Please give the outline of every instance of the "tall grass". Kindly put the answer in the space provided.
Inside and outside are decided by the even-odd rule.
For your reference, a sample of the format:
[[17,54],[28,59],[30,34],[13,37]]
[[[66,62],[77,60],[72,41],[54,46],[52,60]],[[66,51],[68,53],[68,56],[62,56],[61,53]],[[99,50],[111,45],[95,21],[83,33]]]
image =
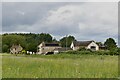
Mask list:
[[65,54],[58,54],[56,55],[17,55],[19,56],[11,55],[3,55],[3,59],[2,57],[3,63],[3,67],[2,65],[3,71],[3,78],[113,78],[118,77],[118,56],[112,56],[106,55],[102,56],[98,55],[83,55]]

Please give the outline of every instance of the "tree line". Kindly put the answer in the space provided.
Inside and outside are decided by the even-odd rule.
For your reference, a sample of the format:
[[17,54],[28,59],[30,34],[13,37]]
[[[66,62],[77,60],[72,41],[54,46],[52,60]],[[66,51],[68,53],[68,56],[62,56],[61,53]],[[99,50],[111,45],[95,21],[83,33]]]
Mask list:
[[[59,43],[62,47],[70,47],[72,41],[76,41],[75,37],[70,35],[71,36],[66,36],[62,38],[58,41],[49,34],[47,33],[42,33],[38,34],[32,33],[10,33],[8,34],[7,32],[6,34],[2,34],[2,52],[9,52],[10,47],[14,44],[18,45],[20,44],[23,48],[24,50],[29,51],[35,52],[37,51],[37,47],[40,43],[44,41],[45,42],[55,43],[53,42],[57,43],[55,42]],[[107,48],[108,50],[115,49],[117,46],[115,40],[112,38],[108,38],[104,43],[104,44]],[[101,44],[101,42],[97,43],[100,44]]]
[[[66,38],[64,37],[58,41],[49,34],[47,33],[42,33],[38,34],[32,33],[9,33],[11,34],[5,33],[7,34],[2,34],[2,52],[9,52],[10,47],[14,44],[16,45],[20,45],[19,44],[23,47],[24,50],[29,51],[36,52],[37,51],[37,47],[40,43],[44,41],[45,42],[52,43],[57,42],[58,43],[63,47],[65,47],[66,45],[65,44]],[[76,39],[72,36],[68,36],[67,38],[67,47],[70,46],[71,42],[75,40]]]

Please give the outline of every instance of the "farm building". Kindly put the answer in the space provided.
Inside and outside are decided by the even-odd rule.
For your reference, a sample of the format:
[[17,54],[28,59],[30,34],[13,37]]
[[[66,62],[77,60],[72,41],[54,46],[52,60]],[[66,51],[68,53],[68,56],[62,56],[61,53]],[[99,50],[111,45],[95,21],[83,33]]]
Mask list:
[[95,51],[99,50],[99,46],[94,42],[96,41],[73,41],[71,44],[70,48],[74,49],[72,50],[77,50],[84,47],[84,48],[89,49]]
[[46,53],[50,52],[54,53],[54,49],[59,48],[61,48],[59,44],[57,43],[48,43],[42,42],[38,47],[38,54],[48,54]]
[[99,49],[100,50],[107,50],[107,48],[104,44],[100,43],[98,43]]
[[20,44],[18,45],[14,45],[14,43],[10,49],[10,53],[16,54],[21,52],[23,48],[22,48]]

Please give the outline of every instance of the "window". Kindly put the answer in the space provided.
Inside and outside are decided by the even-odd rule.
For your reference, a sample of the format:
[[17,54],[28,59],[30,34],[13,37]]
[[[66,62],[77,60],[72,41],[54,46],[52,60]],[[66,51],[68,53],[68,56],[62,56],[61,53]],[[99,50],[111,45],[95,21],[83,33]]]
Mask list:
[[91,50],[96,50],[96,46],[91,46]]

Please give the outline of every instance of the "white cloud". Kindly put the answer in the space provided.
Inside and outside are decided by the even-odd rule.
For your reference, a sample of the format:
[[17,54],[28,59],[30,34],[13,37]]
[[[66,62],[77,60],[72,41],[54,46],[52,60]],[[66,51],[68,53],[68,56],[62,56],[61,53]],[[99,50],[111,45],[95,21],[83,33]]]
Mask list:
[[25,14],[25,12],[21,11],[16,11],[17,13],[24,16]]
[[[91,38],[91,39],[96,37],[97,40],[102,37],[112,37],[117,35],[118,31],[118,23],[117,19],[118,15],[117,6],[118,8],[117,3],[85,3],[81,5],[71,5],[73,4],[63,6],[58,8],[55,10],[51,10],[48,12],[48,16],[44,18],[37,23],[36,24],[41,26],[42,27],[41,30],[47,29],[45,30],[49,32],[53,32],[53,34],[57,31],[56,35],[62,34],[64,35],[69,34],[73,34],[77,35],[77,38],[80,39],[85,36],[86,38],[84,39],[89,39],[90,36]],[[63,30],[63,34],[62,32],[61,30]]]
[[[86,40],[84,39],[90,40],[90,39],[103,41],[104,40],[109,37],[113,37],[117,39],[118,31],[118,20],[117,22],[118,14],[118,4],[116,3],[111,3],[107,2],[107,3],[102,2],[100,3],[96,2],[92,3],[91,2],[87,3],[72,3],[61,5],[55,8],[53,5],[50,9],[43,10],[45,6],[47,7],[51,6],[44,5],[42,8],[42,2],[41,4],[40,2],[41,6],[37,6],[36,4],[36,7],[32,9],[29,9],[30,5],[26,8],[23,7],[25,6],[21,7],[24,8],[24,13],[22,10],[17,12],[20,14],[24,14],[24,16],[27,15],[25,12],[28,8],[30,13],[31,12],[32,13],[33,11],[36,12],[31,15],[28,15],[33,18],[29,18],[31,19],[34,18],[35,14],[37,14],[37,16],[35,19],[33,24],[28,25],[29,23],[27,25],[26,23],[24,24],[15,25],[15,26],[14,30],[17,31],[22,32],[20,31],[27,32],[37,32],[35,33],[42,32],[46,32],[51,34],[57,38],[59,38],[62,36],[64,36],[70,34],[76,37],[78,41],[79,40]],[[52,4],[54,5],[61,4],[59,3],[55,3],[57,4]],[[40,19],[39,16],[42,15],[42,16]],[[44,11],[46,13],[41,13]],[[31,23],[32,21],[29,22]],[[32,5],[31,7],[33,7]],[[28,18],[30,17],[26,17]],[[20,9],[20,6],[19,7]]]

